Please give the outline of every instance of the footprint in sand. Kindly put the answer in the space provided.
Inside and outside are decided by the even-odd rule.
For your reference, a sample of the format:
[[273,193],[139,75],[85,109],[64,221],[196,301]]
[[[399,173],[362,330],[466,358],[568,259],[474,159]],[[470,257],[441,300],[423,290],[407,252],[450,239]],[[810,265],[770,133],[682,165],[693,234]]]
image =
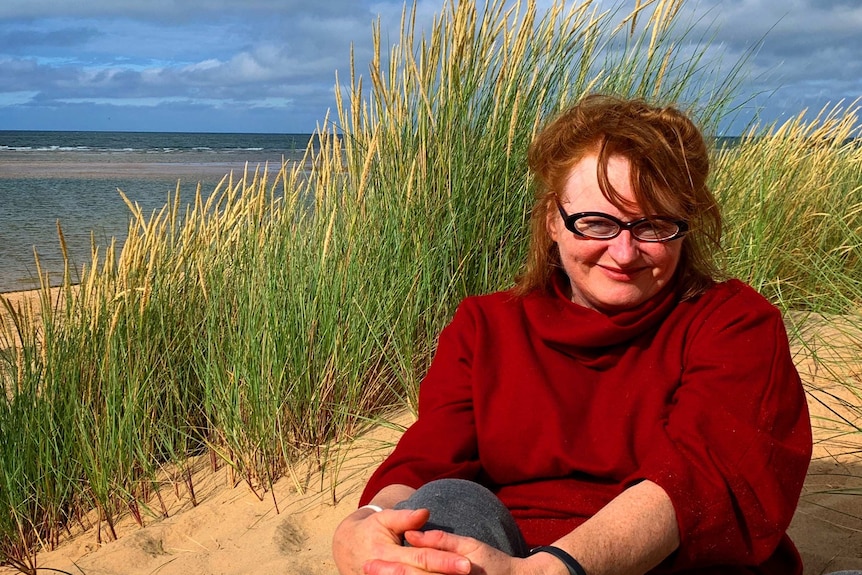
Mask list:
[[307,541],[308,537],[301,528],[297,525],[289,518],[286,518],[276,529],[274,537],[274,542],[280,552],[286,555],[298,553],[303,550],[303,544]]

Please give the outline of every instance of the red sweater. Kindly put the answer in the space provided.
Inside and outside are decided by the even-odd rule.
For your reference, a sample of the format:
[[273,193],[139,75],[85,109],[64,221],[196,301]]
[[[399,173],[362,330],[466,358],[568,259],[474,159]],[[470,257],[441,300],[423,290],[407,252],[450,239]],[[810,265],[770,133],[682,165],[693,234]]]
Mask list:
[[608,316],[573,303],[559,294],[534,293],[522,298],[505,292],[466,299],[441,334],[433,363],[420,388],[418,421],[405,432],[395,450],[369,480],[359,504],[365,504],[387,484],[404,484],[416,488],[434,479],[452,477],[475,480],[489,487],[512,512],[529,546],[549,544],[577,527],[630,485],[648,479],[664,488],[675,506],[681,539],[680,548],[653,573],[744,574],[801,574],[801,560],[786,532],[797,503],[811,454],[812,438],[804,391],[792,361],[780,312],[750,287],[734,280],[716,285],[699,298],[682,302],[668,289],[636,308]]

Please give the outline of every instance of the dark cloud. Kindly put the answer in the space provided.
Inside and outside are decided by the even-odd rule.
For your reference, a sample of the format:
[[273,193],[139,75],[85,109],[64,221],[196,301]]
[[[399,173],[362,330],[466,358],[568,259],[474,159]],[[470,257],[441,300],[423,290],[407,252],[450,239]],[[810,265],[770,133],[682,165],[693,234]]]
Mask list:
[[204,19],[210,21],[224,21],[235,18],[239,14],[252,19],[267,15],[290,14],[300,15],[307,14],[323,18],[362,14],[368,11],[362,6],[368,3],[354,0],[327,0],[323,2],[309,2],[305,0],[249,0],[242,2],[231,0],[150,0],[138,2],[126,2],[114,0],[79,0],[58,2],[54,0],[5,0],[0,5],[0,19],[41,20],[48,16],[55,18],[122,18],[163,23],[169,25],[183,25],[189,22]]
[[862,48],[862,3],[857,0],[790,0],[779,2],[772,0],[689,0],[684,8],[693,26],[700,30],[709,28],[715,51],[723,52],[727,61],[745,59],[744,73],[747,79],[741,88],[741,98],[751,98],[750,111],[759,110],[765,123],[789,118],[806,109],[817,110],[842,100],[849,101],[862,96]]
[[[347,81],[351,43],[355,52],[357,72],[365,76],[371,53],[371,24],[380,14],[384,40],[397,38],[403,3],[397,0],[327,0],[321,3],[304,0],[148,0],[144,2],[118,2],[114,0],[1,0],[0,5],[0,122],[13,118],[17,125],[51,109],[73,106],[82,119],[85,109],[104,118],[133,120],[136,115],[119,111],[124,108],[159,118],[183,119],[168,110],[185,109],[189,118],[202,118],[207,109],[220,119],[241,117],[243,109],[254,110],[258,122],[268,113],[306,122],[309,130],[334,104],[332,93],[337,69],[342,82]],[[689,0],[684,4],[680,27],[691,43],[709,42],[710,65],[729,68],[740,58],[747,57],[742,97],[751,99],[750,109],[761,107],[768,118],[794,114],[805,107],[818,109],[830,101],[851,100],[862,94],[862,2],[855,0]],[[446,2],[442,0],[421,0],[418,4],[418,29],[424,31]],[[620,17],[630,9],[630,1],[596,0],[596,7],[620,6]],[[540,10],[549,7],[553,0],[538,0]]]

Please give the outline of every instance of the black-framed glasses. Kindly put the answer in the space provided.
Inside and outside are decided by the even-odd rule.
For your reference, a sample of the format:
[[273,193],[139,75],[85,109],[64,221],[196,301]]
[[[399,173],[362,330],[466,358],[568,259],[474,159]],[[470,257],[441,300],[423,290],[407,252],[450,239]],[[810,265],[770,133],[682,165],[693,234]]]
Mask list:
[[668,242],[682,237],[689,231],[689,224],[684,220],[679,220],[667,217],[655,216],[644,218],[629,222],[625,222],[611,215],[600,212],[579,212],[568,215],[558,200],[557,205],[564,222],[565,227],[574,234],[582,237],[601,240],[610,240],[617,237],[623,230],[628,230],[635,239],[644,242]]

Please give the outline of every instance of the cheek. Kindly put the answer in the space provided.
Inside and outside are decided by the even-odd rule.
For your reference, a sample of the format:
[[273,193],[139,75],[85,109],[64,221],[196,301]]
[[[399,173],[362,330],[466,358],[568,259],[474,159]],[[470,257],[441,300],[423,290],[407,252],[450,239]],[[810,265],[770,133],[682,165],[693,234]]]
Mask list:
[[607,250],[607,245],[602,242],[577,239],[573,234],[569,233],[569,237],[562,237],[558,244],[562,261],[577,264],[593,264],[599,261]]
[[658,244],[649,248],[648,255],[654,264],[660,271],[661,275],[671,275],[678,266],[681,258],[681,244],[677,243],[675,244]]

